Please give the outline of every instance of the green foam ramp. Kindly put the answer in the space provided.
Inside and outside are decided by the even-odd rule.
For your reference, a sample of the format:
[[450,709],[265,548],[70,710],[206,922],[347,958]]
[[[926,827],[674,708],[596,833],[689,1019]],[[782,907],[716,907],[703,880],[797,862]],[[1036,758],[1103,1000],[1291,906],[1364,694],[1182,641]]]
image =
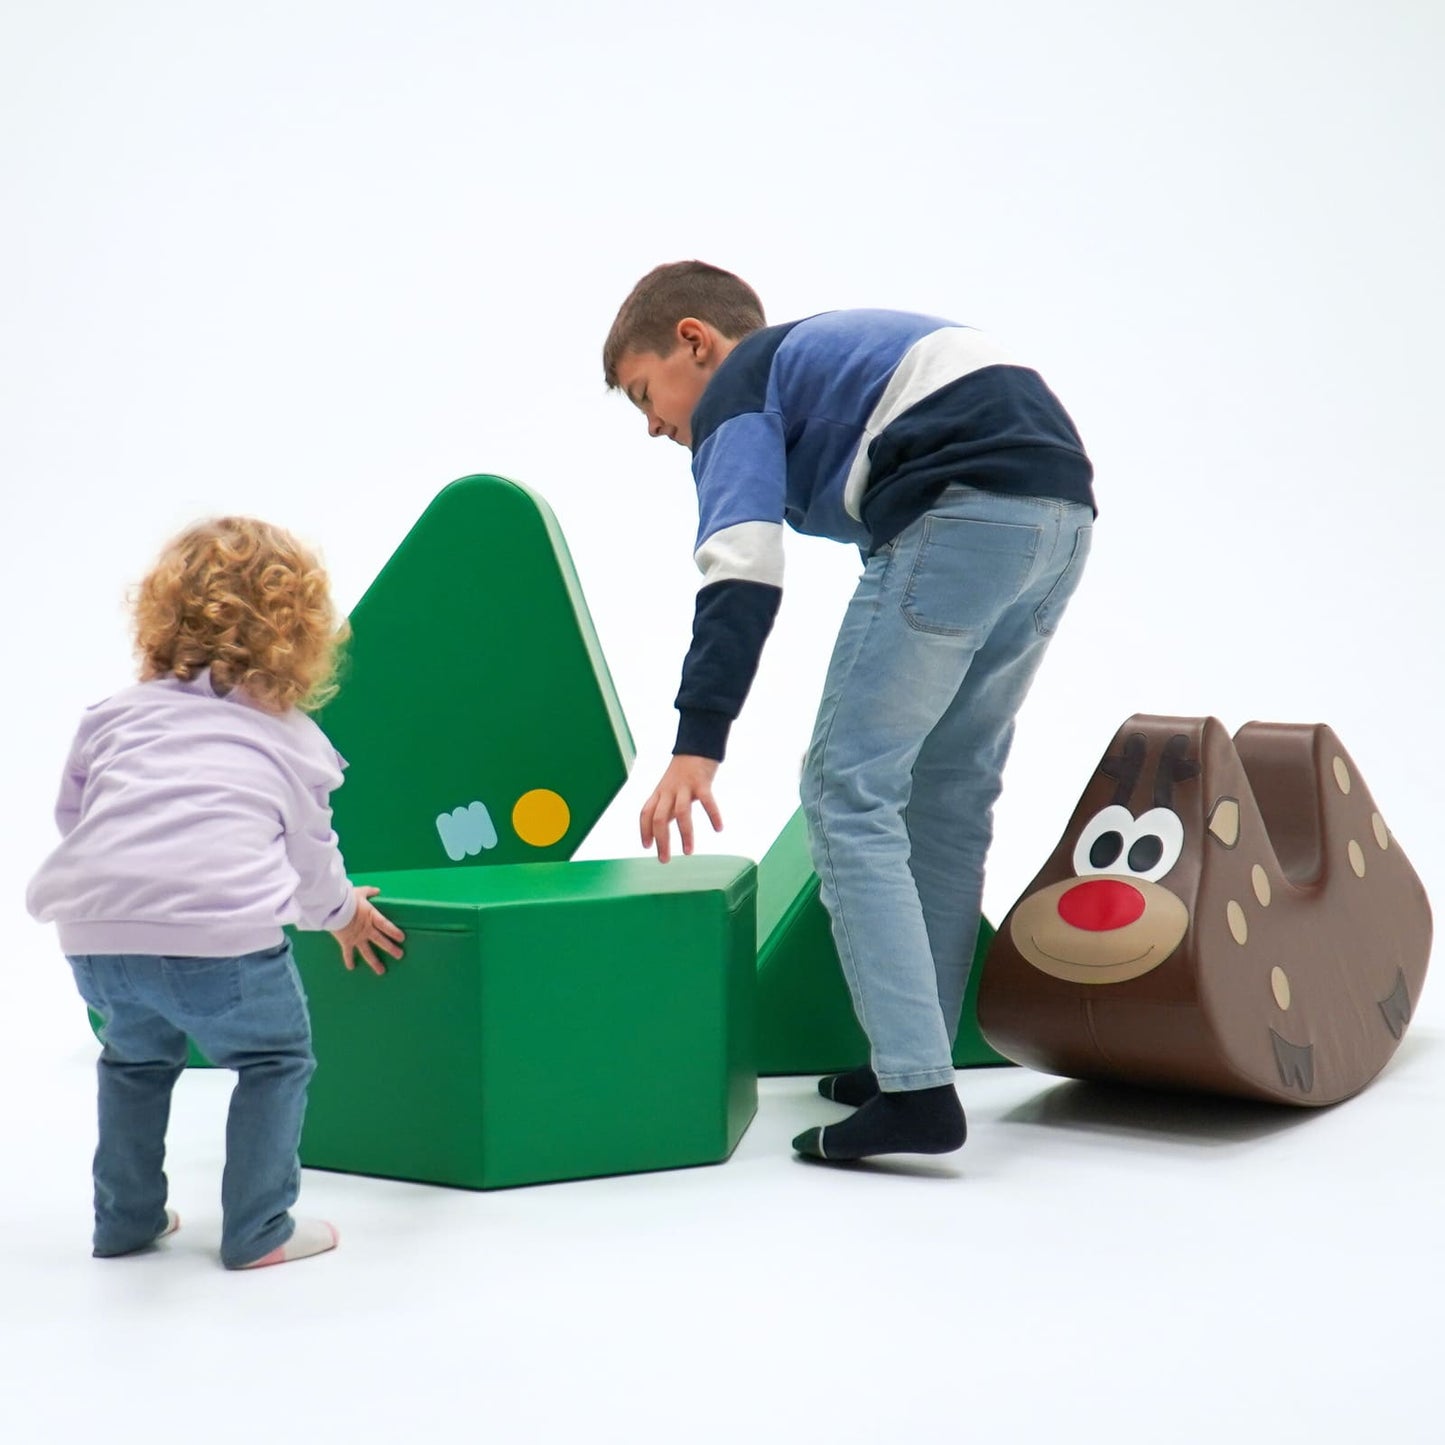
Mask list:
[[[868,1043],[856,1020],[808,851],[805,819],[800,809],[792,816],[758,868],[757,939],[758,1071],[764,1075],[826,1073],[855,1067],[869,1061]],[[995,930],[982,920],[954,1051],[954,1064],[961,1068],[1009,1063],[986,1043],[978,1029],[976,1005],[985,955]]]

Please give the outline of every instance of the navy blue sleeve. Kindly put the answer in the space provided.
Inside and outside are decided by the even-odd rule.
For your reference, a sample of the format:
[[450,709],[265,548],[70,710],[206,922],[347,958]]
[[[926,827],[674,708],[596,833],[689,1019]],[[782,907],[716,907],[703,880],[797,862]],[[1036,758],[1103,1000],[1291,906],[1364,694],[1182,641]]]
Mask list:
[[696,601],[692,644],[684,663],[681,687],[676,700],[680,715],[674,752],[723,759],[730,725],[738,714],[754,679],[764,644],[772,628],[780,602],[782,589],[733,578],[702,587]]

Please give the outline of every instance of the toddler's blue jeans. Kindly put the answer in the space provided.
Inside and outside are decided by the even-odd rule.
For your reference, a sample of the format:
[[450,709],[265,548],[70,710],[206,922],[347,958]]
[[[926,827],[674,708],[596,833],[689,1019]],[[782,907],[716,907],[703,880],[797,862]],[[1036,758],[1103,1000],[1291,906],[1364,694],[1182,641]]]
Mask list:
[[212,1063],[238,1073],[230,1104],[222,1192],[222,1262],[232,1268],[253,1262],[287,1241],[296,1227],[289,1211],[299,1192],[299,1143],[308,1083],[315,1068],[308,1011],[289,943],[277,948],[238,957],[209,958],[138,955],[88,955],[69,958],[81,996],[102,1018],[103,1051],[99,1061],[99,1140],[93,1164],[95,1216],[94,1254],[116,1256],[144,1246],[164,1230],[167,1182],[163,1169],[171,1092],[186,1063],[188,1035]]
[[992,835],[992,813],[1019,710],[1055,628],[1079,581],[1090,547],[1092,513],[1082,504],[1001,494],[958,485],[949,487],[931,510],[870,556],[840,629],[805,765],[801,789],[812,855],[844,972],[882,1089],[896,1091],[935,1087],[953,1080],[952,1049],[979,924],[985,860]]

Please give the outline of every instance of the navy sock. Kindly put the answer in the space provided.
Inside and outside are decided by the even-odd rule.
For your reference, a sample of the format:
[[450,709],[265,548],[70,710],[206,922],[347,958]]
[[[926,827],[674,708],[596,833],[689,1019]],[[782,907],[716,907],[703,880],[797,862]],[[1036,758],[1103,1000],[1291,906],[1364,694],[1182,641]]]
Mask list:
[[874,1070],[867,1064],[853,1069],[823,1076],[818,1082],[818,1092],[825,1098],[855,1108],[865,1103],[879,1093],[879,1084]]
[[794,1139],[793,1148],[801,1154],[829,1162],[851,1161],[883,1154],[896,1153],[944,1154],[960,1148],[966,1139],[966,1119],[953,1084],[918,1090],[879,1093],[858,1108],[855,1114],[837,1124],[807,1130]]

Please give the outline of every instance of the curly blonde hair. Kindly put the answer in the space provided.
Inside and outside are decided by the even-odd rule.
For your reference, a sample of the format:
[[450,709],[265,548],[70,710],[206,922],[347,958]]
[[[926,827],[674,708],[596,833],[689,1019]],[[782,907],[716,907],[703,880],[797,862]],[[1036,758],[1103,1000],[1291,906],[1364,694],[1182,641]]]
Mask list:
[[171,541],[133,593],[134,639],[143,681],[171,675],[188,682],[209,666],[218,693],[240,688],[258,706],[277,715],[294,706],[313,712],[335,696],[339,649],[350,633],[345,622],[337,620],[326,574],[317,556],[283,529],[255,519],[229,516],[195,523]]

